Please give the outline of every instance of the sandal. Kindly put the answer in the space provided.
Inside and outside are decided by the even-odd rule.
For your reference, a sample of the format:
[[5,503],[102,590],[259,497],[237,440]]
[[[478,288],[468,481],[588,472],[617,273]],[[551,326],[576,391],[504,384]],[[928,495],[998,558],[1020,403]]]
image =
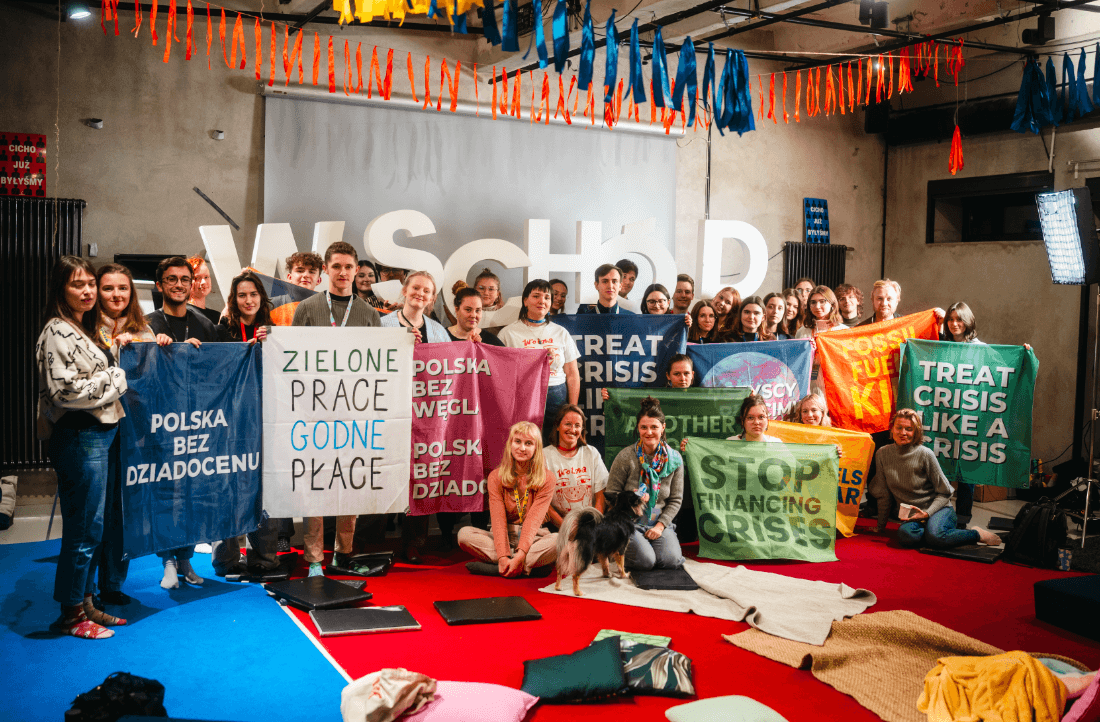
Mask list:
[[126,619],[113,616],[95,607],[91,596],[89,595],[84,597],[83,610],[87,618],[94,623],[106,627],[121,626],[126,625],[127,621]]
[[63,613],[61,617],[50,625],[50,630],[59,632],[83,639],[105,639],[113,636],[115,632],[103,626],[89,620],[82,608],[78,615],[71,617]]

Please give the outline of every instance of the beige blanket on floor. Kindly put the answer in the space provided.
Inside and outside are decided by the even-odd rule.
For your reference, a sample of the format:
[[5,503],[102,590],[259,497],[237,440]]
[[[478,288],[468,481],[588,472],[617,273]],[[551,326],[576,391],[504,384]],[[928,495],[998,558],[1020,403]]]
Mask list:
[[816,678],[846,694],[888,722],[925,722],[927,716],[917,710],[917,702],[923,690],[925,677],[941,657],[1001,654],[1002,650],[952,630],[905,610],[896,610],[866,614],[833,623],[831,635],[822,647],[780,639],[752,630],[723,637],[732,644],[795,668],[810,668]]
[[[787,577],[777,574],[695,561],[687,559],[684,567],[699,586],[699,591],[640,590],[629,579],[603,578],[598,564],[592,565],[581,578],[580,587],[585,599],[677,612],[693,612],[701,616],[746,622],[753,627],[769,634],[814,645],[824,644],[833,621],[861,613],[877,601],[874,593],[863,589],[854,589],[845,585]],[[539,591],[573,597],[571,580],[563,579],[561,592],[555,591],[553,582]]]

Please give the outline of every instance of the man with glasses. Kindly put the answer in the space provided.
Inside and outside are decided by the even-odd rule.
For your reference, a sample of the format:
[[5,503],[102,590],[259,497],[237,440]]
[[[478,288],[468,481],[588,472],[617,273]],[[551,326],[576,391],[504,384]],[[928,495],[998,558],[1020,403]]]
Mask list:
[[215,342],[217,335],[216,327],[200,310],[188,304],[192,289],[193,279],[192,268],[183,256],[173,256],[163,259],[157,266],[156,286],[163,296],[162,308],[148,315],[146,319],[154,334],[168,336],[174,342],[187,342],[197,347],[204,342]]
[[[158,264],[156,274],[156,286],[163,296],[162,308],[148,315],[146,321],[157,336],[166,335],[174,342],[187,342],[199,348],[203,342],[215,342],[217,338],[216,327],[201,311],[188,303],[192,291],[193,277],[192,269],[185,257],[173,256],[164,259]],[[194,545],[158,552],[164,567],[164,575],[160,585],[167,590],[179,587],[178,575],[182,575],[189,584],[202,584],[203,580],[194,571],[190,563],[194,553]]]

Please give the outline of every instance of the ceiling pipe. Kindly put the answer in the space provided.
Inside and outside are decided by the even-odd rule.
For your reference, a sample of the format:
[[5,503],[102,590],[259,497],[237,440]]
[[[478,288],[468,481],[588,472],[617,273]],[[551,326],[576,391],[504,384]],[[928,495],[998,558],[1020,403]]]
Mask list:
[[[1059,10],[1075,9],[1094,0],[1063,0],[1059,8],[1044,6],[1014,16],[1004,17],[927,36],[915,41],[905,40],[881,45],[873,49],[873,54],[877,55],[922,43],[922,42],[948,40],[965,34],[1020,21]],[[861,57],[867,53],[861,53],[834,57],[823,61],[816,61],[786,68],[785,71],[795,71],[815,67],[830,65]],[[1031,50],[1027,54],[1031,55],[1036,54],[1037,50]],[[972,43],[967,42],[968,47]]]
[[[716,12],[744,17],[752,17],[756,16],[777,18],[782,22],[820,28],[864,34],[871,34],[913,41],[917,43],[924,42],[928,39],[918,34],[882,29],[873,29],[868,26],[835,22],[810,18],[786,18],[782,16],[764,12],[723,7]],[[979,42],[972,42],[968,41],[966,46],[999,52],[1026,55],[1034,54],[1033,50]]]
[[758,29],[780,22],[784,22],[850,2],[852,0],[826,0],[826,1],[804,8],[768,18],[757,22],[726,29],[714,35],[704,36],[697,40],[697,42],[705,41],[710,42]]

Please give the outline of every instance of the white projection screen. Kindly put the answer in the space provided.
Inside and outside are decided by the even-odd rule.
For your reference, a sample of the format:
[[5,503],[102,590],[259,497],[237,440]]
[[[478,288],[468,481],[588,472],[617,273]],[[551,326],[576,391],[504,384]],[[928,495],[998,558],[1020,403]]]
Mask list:
[[[290,223],[300,250],[309,250],[315,221],[346,221],[344,239],[363,252],[363,231],[371,220],[386,212],[409,209],[426,213],[437,229],[436,235],[395,240],[400,245],[430,251],[444,262],[460,245],[483,238],[500,238],[522,246],[526,219],[549,219],[552,254],[574,254],[578,221],[600,221],[604,240],[620,234],[622,225],[655,217],[658,237],[674,255],[675,171],[675,140],[663,137],[574,126],[539,125],[488,118],[488,102],[480,118],[457,114],[266,96],[265,103],[264,222]],[[486,263],[501,276],[504,296],[518,295],[522,288],[522,272]],[[577,280],[557,273],[569,283],[572,302]],[[638,284],[650,282],[649,271],[644,267]],[[579,279],[585,290],[591,290],[592,279]]]

